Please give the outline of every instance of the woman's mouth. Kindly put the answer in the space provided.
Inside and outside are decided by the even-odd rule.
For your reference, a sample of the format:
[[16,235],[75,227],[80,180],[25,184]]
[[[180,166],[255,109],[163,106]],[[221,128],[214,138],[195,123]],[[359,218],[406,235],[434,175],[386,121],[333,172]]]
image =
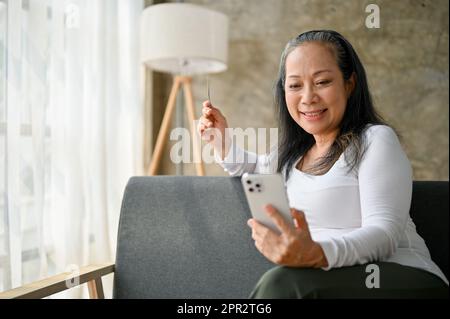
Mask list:
[[304,119],[311,120],[318,120],[322,118],[324,113],[328,110],[326,109],[323,109],[319,110],[303,112],[299,112],[306,118]]

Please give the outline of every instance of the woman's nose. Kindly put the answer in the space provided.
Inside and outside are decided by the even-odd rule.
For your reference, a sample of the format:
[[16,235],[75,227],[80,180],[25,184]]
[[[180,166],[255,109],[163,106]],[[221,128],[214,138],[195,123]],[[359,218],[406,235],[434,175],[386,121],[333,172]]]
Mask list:
[[317,102],[317,96],[313,89],[314,88],[306,87],[305,87],[302,93],[303,93],[301,99],[301,103],[305,105],[309,105],[315,103],[313,102]]

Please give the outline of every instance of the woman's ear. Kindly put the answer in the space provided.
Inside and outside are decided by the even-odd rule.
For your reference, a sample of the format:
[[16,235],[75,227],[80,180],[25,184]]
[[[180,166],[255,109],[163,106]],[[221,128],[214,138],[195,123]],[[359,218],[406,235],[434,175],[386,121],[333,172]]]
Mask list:
[[351,96],[352,93],[355,88],[356,84],[356,76],[355,72],[353,72],[349,79],[346,82],[345,87],[346,91],[347,99]]

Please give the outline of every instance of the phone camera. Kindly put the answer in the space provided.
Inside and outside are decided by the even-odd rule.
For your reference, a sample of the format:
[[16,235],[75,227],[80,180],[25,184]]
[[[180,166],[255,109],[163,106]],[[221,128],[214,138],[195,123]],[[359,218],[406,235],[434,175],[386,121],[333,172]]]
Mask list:
[[252,192],[255,190],[253,188],[249,188],[249,191]]
[[252,183],[251,180],[247,180],[247,184],[251,184]]

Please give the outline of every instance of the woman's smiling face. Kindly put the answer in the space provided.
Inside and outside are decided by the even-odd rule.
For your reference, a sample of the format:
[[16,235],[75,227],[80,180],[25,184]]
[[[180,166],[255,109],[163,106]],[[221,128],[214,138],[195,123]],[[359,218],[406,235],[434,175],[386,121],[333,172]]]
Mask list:
[[306,132],[316,136],[335,134],[339,129],[346,108],[347,100],[354,85],[354,78],[352,77],[350,81],[344,81],[343,75],[338,66],[335,55],[329,46],[318,42],[310,42],[302,44],[294,49],[287,57],[285,66],[286,70],[285,89],[285,97],[289,112],[294,121],[300,125]]

